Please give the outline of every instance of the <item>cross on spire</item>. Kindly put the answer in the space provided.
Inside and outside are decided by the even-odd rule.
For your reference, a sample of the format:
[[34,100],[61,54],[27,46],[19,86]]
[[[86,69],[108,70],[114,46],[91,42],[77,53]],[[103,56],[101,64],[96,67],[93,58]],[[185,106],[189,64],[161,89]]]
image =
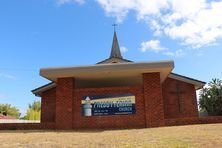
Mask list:
[[122,59],[124,58],[122,57],[118,41],[117,37],[116,28],[117,24],[115,23],[111,25],[114,27],[114,33],[113,37],[112,46],[111,50],[110,57],[102,61],[97,63],[98,64],[114,63],[118,63],[129,62],[133,62],[131,61],[126,59]]
[[115,23],[111,25],[114,27],[114,31],[116,31],[116,26],[119,25]]

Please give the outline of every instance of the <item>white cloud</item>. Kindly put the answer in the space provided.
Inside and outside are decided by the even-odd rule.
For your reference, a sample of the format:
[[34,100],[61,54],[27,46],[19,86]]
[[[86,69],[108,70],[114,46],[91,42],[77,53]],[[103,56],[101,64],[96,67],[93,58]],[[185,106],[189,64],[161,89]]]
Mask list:
[[148,41],[142,42],[141,45],[140,49],[142,52],[149,51],[147,50],[153,51],[157,53],[161,51],[168,49],[162,46],[161,45],[159,40],[150,40]]
[[129,11],[134,9],[135,5],[134,1],[132,0],[96,0],[99,4],[105,11],[108,16],[116,17],[118,23],[122,22],[124,18],[125,18]]
[[192,1],[184,0],[125,0],[96,0],[98,3],[104,10],[108,16],[111,16],[116,18],[118,22],[122,22],[130,11],[136,13],[138,20],[143,21],[150,25],[154,31],[154,35],[164,35],[172,39],[179,40],[183,45],[190,46],[193,48],[200,48],[204,46],[215,45],[214,43],[220,38],[222,38],[222,0],[214,0],[210,1],[204,0],[196,0]]
[[181,49],[179,49],[175,51],[169,51],[169,50],[163,53],[164,55],[176,57],[180,57],[185,55],[184,51]]
[[154,36],[158,36],[162,35],[162,29],[163,27],[155,20],[151,20],[149,23],[152,30],[154,30]]
[[[214,45],[214,44],[218,38],[222,37],[222,19],[218,19],[222,17],[222,2],[215,2],[207,3],[203,0],[198,0],[199,2],[197,5],[194,1],[194,6],[189,9],[185,7],[184,9],[186,9],[190,11],[186,12],[181,7],[181,10],[177,10],[173,14],[166,17],[165,20],[167,20],[167,18],[171,18],[171,16],[176,14],[181,16],[174,19],[172,20],[174,21],[169,22],[169,25],[165,27],[164,31],[166,35],[167,35],[174,39],[178,39],[182,40],[183,44],[190,45],[194,48],[199,48],[206,45]],[[182,20],[182,23],[178,25],[175,24]],[[179,9],[181,4],[178,4]]]
[[124,53],[128,51],[128,48],[127,48],[123,46],[121,47],[120,48],[121,52]]
[[118,22],[122,22],[125,18],[127,15],[129,11],[135,11],[137,14],[137,18],[140,19],[144,19],[147,15],[151,15],[160,13],[160,9],[168,6],[167,0],[151,0],[147,1],[143,0],[96,0],[99,4],[105,11],[108,16],[116,17]]
[[158,40],[151,40],[143,42],[142,41],[140,49],[142,52],[151,51],[156,53],[160,53],[164,55],[176,57],[180,57],[185,55],[185,52],[181,49],[179,49],[175,51],[173,51],[161,45],[160,41]]
[[12,80],[16,80],[17,78],[15,76],[8,74],[4,73],[0,73],[0,79],[2,77],[3,78]]
[[[219,38],[222,38],[222,0],[195,0],[191,1],[185,0],[95,0],[104,10],[107,16],[115,17],[118,23],[122,23],[130,11],[136,14],[138,20],[143,21],[149,25],[154,32],[153,34],[156,36],[164,35],[183,44],[180,45],[190,46],[193,48],[200,48],[204,46],[215,45],[215,44]],[[73,3],[84,4],[86,0],[57,0],[57,3],[60,5],[68,3]]]
[[85,2],[85,0],[57,0],[57,4],[60,5],[62,5],[68,3],[73,3],[84,4]]

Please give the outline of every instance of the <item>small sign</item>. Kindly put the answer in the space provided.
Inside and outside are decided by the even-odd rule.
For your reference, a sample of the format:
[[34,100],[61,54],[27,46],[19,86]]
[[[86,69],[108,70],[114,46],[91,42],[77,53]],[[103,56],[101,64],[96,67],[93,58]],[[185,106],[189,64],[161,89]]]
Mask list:
[[135,114],[135,95],[131,94],[132,93],[129,93],[125,94],[116,94],[104,95],[86,96],[82,97],[81,106],[82,104],[82,115],[85,116],[97,116],[116,115],[122,115]]

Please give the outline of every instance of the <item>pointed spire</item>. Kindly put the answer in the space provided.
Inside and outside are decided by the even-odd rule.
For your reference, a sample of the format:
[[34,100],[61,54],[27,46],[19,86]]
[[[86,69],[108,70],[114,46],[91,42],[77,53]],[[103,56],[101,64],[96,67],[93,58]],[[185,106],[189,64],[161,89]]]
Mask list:
[[119,46],[117,37],[116,32],[114,29],[114,34],[112,46],[110,57],[111,58],[118,58],[122,59],[122,57]]
[[111,64],[115,63],[119,63],[132,62],[132,61],[125,59],[122,57],[119,46],[116,32],[115,30],[116,24],[113,24],[114,28],[114,33],[112,47],[110,57],[102,61],[97,63],[98,64],[108,64],[113,63]]

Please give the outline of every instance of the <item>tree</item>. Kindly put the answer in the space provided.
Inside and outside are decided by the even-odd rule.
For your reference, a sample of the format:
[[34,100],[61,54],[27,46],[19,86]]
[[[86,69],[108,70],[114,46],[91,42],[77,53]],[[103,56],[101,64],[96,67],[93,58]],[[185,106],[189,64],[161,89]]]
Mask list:
[[17,110],[17,108],[12,106],[9,104],[0,104],[0,114],[13,116],[14,117],[19,118],[21,114],[20,113],[18,108]]
[[205,111],[209,114],[208,115],[216,116],[217,115],[222,115],[222,80],[216,79],[211,79],[213,80],[208,83],[208,86],[210,87],[206,87],[201,90],[200,93],[199,105],[201,110],[204,111]]
[[35,101],[31,104],[29,104],[29,107],[24,118],[24,119],[29,120],[40,120],[41,108],[41,102],[39,101]]
[[41,102],[39,101],[34,101],[33,104],[29,104],[29,109],[36,110],[34,111],[39,111],[40,113],[41,109]]

